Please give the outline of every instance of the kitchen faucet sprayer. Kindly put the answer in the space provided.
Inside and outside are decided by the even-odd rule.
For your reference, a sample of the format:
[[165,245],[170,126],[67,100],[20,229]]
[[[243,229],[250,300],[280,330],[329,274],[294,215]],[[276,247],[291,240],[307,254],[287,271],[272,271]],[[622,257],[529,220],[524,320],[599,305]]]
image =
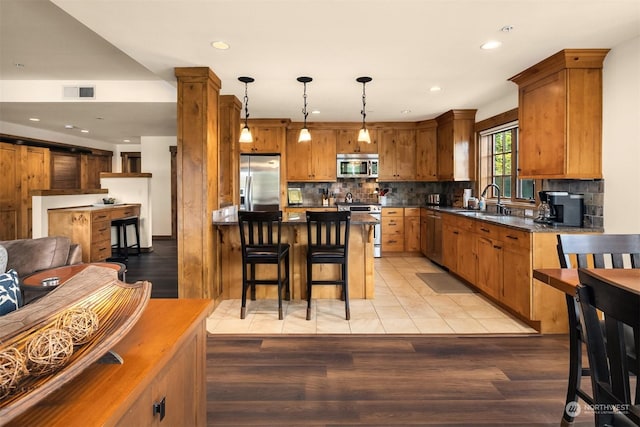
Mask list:
[[500,214],[509,215],[509,211],[501,202],[501,192],[500,188],[497,184],[493,183],[489,183],[483,190],[481,194],[481,197],[485,197],[487,192],[490,187],[494,187],[496,189],[497,193],[497,201],[496,210],[498,214]]

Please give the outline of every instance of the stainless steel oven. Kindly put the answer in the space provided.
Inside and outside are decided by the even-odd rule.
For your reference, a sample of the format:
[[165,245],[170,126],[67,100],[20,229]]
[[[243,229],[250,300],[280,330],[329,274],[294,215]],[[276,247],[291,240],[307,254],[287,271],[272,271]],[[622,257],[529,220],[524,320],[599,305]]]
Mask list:
[[381,243],[382,239],[381,232],[381,204],[352,203],[338,203],[338,211],[364,212],[369,214],[378,220],[378,223],[374,225],[374,257],[377,258],[381,257]]

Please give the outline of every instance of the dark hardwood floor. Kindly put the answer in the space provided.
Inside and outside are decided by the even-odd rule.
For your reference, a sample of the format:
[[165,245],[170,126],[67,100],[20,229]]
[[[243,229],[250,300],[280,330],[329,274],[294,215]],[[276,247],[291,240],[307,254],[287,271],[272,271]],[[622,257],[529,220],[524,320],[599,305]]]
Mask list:
[[[563,335],[506,337],[484,336],[409,336],[387,335],[363,336],[281,336],[209,335],[207,350],[208,426],[473,426],[558,426],[564,407],[568,353],[567,337]],[[153,298],[177,298],[177,249],[175,240],[154,240],[154,252],[129,257],[127,281],[151,280]],[[583,411],[574,426],[593,426],[593,417]]]
[[176,240],[165,240],[153,239],[153,252],[143,253],[138,256],[129,256],[128,261],[120,261],[127,265],[126,282],[133,283],[139,280],[149,280],[152,284],[152,298],[178,298],[177,251],[177,244]]
[[[209,336],[207,358],[208,426],[532,426],[558,426],[564,407],[568,353],[567,336],[492,337],[378,336],[249,337],[251,336]],[[593,417],[583,412],[574,426],[593,426]]]

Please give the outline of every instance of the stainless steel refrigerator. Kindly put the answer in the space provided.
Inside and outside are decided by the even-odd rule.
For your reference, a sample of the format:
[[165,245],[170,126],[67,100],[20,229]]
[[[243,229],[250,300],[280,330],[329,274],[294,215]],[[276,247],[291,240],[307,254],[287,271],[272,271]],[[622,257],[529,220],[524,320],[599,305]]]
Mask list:
[[240,155],[240,209],[251,211],[269,211],[280,210],[280,155]]

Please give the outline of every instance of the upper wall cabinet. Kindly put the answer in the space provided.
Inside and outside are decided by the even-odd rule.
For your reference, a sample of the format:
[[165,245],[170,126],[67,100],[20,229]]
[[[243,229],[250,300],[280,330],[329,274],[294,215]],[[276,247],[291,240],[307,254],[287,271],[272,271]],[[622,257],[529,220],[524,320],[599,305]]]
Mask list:
[[519,86],[519,137],[518,168],[519,176],[523,178],[556,178],[593,179],[602,178],[602,64],[609,49],[565,49],[509,79]]
[[282,153],[285,146],[286,130],[289,120],[273,119],[255,119],[248,122],[253,138],[253,143],[240,143],[240,153],[254,153],[275,154]]
[[380,138],[379,157],[379,181],[414,181],[416,172],[416,130],[413,128],[409,129],[395,128],[384,128],[379,131]]
[[310,129],[312,141],[299,143],[298,140],[300,129],[291,128],[287,130],[287,149],[286,153],[287,165],[287,181],[293,182],[299,181],[336,182],[336,131],[329,129]]
[[369,128],[371,143],[361,142],[357,141],[358,134],[361,127],[350,129],[339,129],[337,132],[337,153],[346,154],[354,153],[373,154],[378,154],[378,143],[377,130]]
[[437,168],[438,180],[445,181],[470,181],[475,179],[475,165],[474,156],[475,150],[474,135],[475,115],[477,110],[473,109],[466,110],[451,110],[437,117],[437,143],[438,149]]
[[438,178],[437,173],[437,123],[433,120],[419,123],[416,132],[416,180],[421,181],[437,181]]

